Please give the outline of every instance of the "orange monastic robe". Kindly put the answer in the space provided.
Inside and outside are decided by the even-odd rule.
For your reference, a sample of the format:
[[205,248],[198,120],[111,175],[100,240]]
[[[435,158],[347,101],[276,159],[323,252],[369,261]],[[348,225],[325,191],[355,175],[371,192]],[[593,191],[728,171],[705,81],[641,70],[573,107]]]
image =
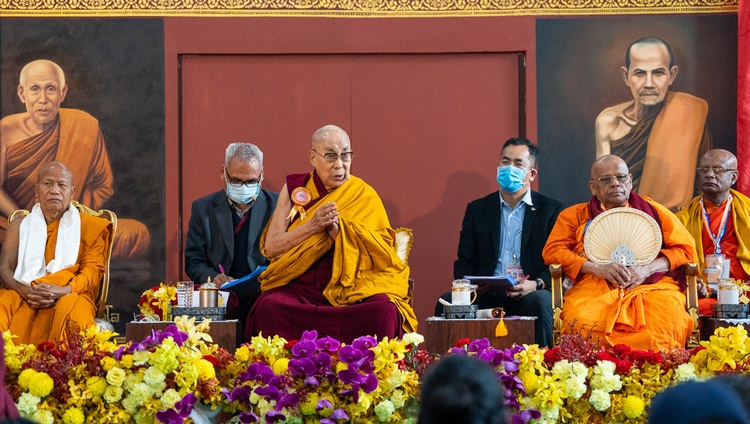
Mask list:
[[[592,341],[605,346],[624,344],[636,349],[667,349],[684,347],[693,327],[692,321],[686,311],[686,297],[674,279],[666,276],[652,284],[644,284],[625,292],[624,298],[619,298],[619,290],[595,275],[582,273],[581,269],[586,260],[583,242],[585,228],[590,219],[588,203],[583,203],[565,209],[559,216],[543,252],[546,264],[560,263],[563,267],[563,272],[575,283],[565,294],[562,319],[566,324],[562,333],[582,332],[586,334],[591,330]],[[668,258],[672,270],[696,260],[693,238],[670,211],[649,198],[643,198],[655,208],[661,222],[663,244],[659,254]]]
[[[745,281],[749,281],[750,267],[750,198],[735,190],[730,190],[733,198],[730,211],[731,217],[727,224],[724,236],[720,243],[721,251],[730,261],[730,277]],[[705,266],[705,255],[715,253],[715,247],[711,238],[705,230],[700,203],[701,195],[691,201],[685,208],[677,212],[677,216],[696,240],[696,249],[701,275]],[[720,230],[721,218],[726,206],[726,201],[717,207],[706,201],[706,206],[709,212],[711,228],[714,234],[718,234]],[[699,314],[704,315],[713,315],[713,305],[718,302],[713,298],[701,298],[699,302]]]
[[[36,280],[31,284],[46,283],[61,286],[71,285],[72,293],[59,298],[54,307],[43,309],[31,308],[16,291],[0,289],[0,331],[10,330],[13,335],[18,336],[17,342],[36,344],[46,341],[57,342],[67,336],[70,322],[70,330],[75,331],[93,325],[96,312],[95,297],[105,269],[106,251],[111,233],[109,221],[81,213],[81,240],[77,264]],[[58,232],[59,220],[48,225],[45,259],[48,263],[54,258]]]

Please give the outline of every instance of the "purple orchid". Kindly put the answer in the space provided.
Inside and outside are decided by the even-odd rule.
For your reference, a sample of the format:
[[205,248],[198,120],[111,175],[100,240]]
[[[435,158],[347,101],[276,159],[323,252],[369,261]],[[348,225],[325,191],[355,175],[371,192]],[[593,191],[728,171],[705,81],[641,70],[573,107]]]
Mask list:
[[175,403],[174,407],[166,410],[157,412],[156,417],[159,422],[171,424],[182,424],[185,418],[189,417],[193,409],[194,405],[197,401],[197,397],[193,393],[188,393],[179,401]]

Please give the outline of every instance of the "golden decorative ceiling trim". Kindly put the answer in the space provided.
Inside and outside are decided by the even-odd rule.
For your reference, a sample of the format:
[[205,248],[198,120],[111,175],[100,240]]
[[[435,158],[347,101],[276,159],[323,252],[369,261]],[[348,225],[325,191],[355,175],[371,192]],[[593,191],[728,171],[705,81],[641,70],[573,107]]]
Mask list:
[[544,15],[671,14],[700,13],[728,13],[737,12],[739,0],[0,0],[0,17],[97,17],[108,16],[257,17],[325,17],[348,18],[451,17]]

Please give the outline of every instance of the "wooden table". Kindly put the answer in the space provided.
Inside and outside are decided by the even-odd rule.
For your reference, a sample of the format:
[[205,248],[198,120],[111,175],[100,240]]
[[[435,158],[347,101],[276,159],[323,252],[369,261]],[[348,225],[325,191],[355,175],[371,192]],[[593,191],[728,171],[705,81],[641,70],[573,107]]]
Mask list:
[[497,349],[511,348],[513,344],[534,344],[534,326],[536,317],[527,317],[505,317],[504,321],[508,331],[508,335],[501,337],[495,337],[495,330],[500,319],[494,318],[460,319],[447,319],[440,317],[430,317],[426,319],[425,349],[432,353],[443,355],[459,340],[465,338],[476,339],[487,338],[490,342],[491,346]]
[[[240,329],[240,322],[237,320],[225,320],[223,321],[211,321],[209,325],[209,334],[212,338],[214,342],[231,353],[241,344]],[[131,322],[126,324],[126,340],[139,342],[152,334],[152,330],[163,330],[174,322]]]
[[709,340],[711,335],[713,335],[717,328],[741,325],[750,333],[750,319],[734,319],[716,318],[709,316],[700,316],[700,338],[703,342]]

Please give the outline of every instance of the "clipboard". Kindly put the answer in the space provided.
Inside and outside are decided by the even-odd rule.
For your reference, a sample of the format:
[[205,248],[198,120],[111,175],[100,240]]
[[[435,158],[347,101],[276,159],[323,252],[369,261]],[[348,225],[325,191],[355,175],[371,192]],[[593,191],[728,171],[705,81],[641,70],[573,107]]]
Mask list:
[[268,267],[264,266],[260,266],[251,273],[245,276],[238,279],[232,280],[222,285],[221,290],[228,289],[243,283],[251,279],[257,277],[261,273]]
[[491,291],[504,294],[518,283],[512,275],[509,274],[504,276],[465,276],[462,278],[469,280],[472,284],[481,285],[489,287]]

